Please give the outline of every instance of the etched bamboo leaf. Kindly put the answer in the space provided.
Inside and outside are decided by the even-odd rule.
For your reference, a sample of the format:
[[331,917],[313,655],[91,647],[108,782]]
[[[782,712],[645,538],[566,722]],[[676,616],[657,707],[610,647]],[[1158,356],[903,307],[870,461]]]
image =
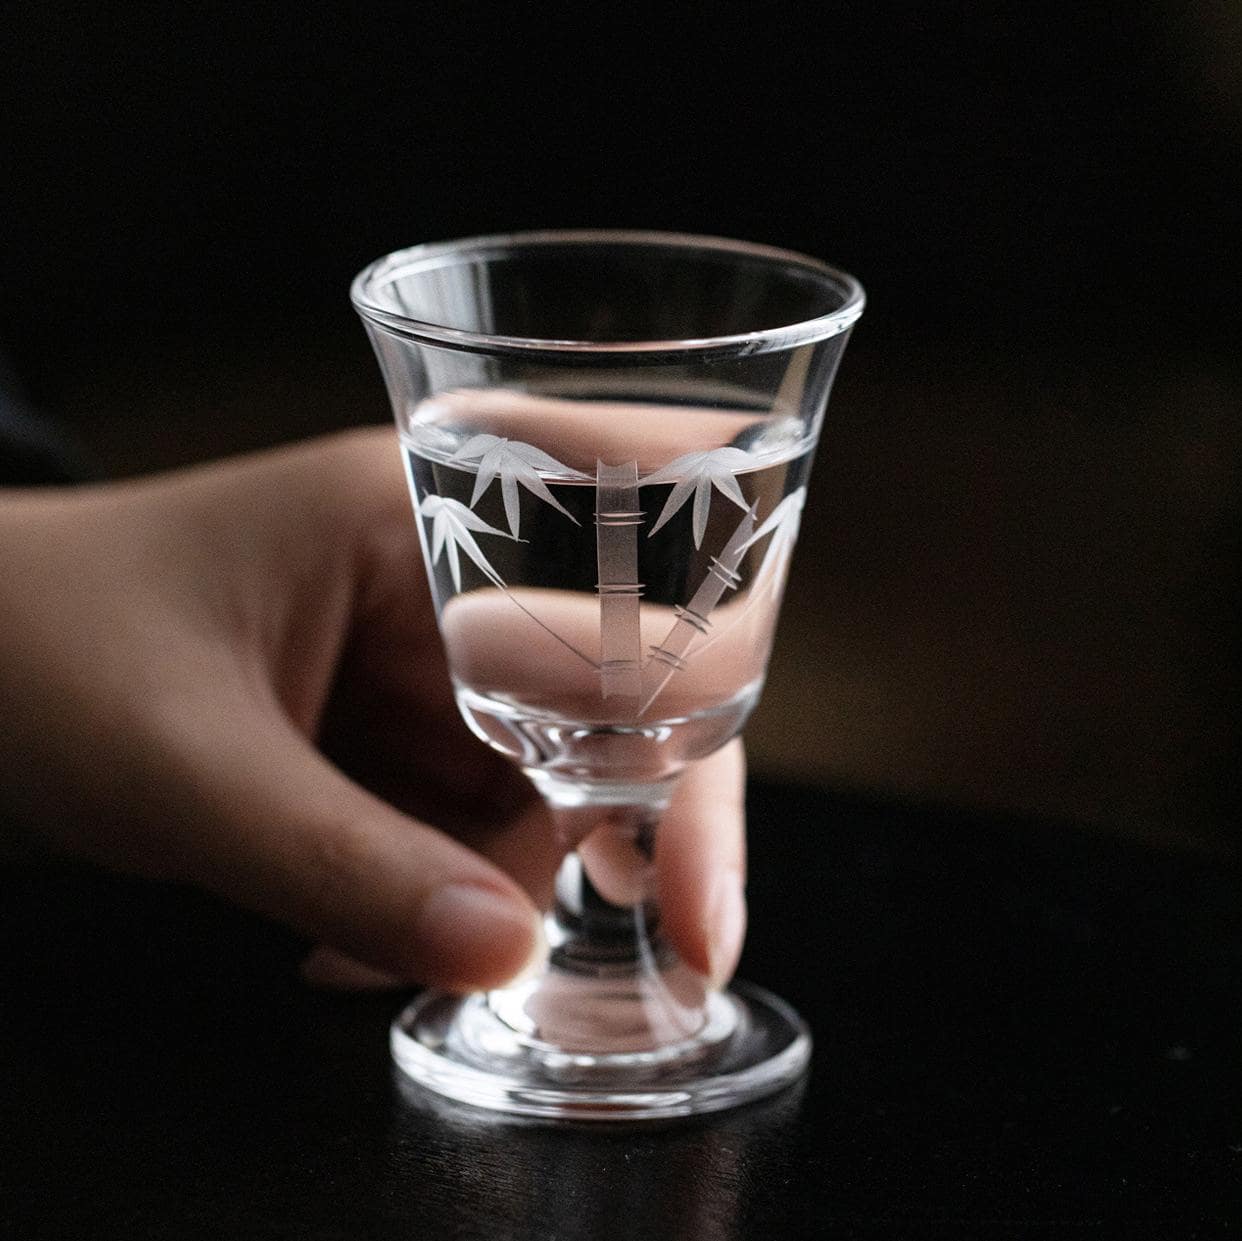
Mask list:
[[741,449],[725,447],[712,450],[685,454],[640,481],[640,486],[673,483],[673,488],[657,521],[649,533],[648,538],[660,530],[682,507],[693,491],[695,497],[692,522],[695,547],[700,548],[706,528],[713,486],[744,511],[748,507],[735,474],[752,463],[751,455]]
[[500,478],[507,523],[514,539],[520,536],[520,515],[519,484],[576,523],[580,524],[552,494],[540,476],[540,471],[555,473],[569,479],[587,480],[589,476],[566,466],[532,445],[487,434],[478,434],[468,440],[451,455],[451,460],[465,462],[478,461],[477,475],[470,502],[472,509],[495,479]]
[[438,564],[441,554],[447,550],[447,559],[455,590],[461,590],[461,570],[459,550],[463,551],[488,579],[502,589],[506,585],[490,564],[471,532],[487,533],[506,538],[515,537],[490,525],[466,506],[452,499],[429,495],[418,506],[419,514],[432,521],[432,565]]
[[719,556],[711,558],[708,572],[688,605],[675,607],[677,618],[663,641],[650,648],[650,658],[644,669],[643,684],[643,704],[639,715],[645,714],[673,675],[685,668],[687,652],[697,636],[707,635],[711,627],[710,616],[726,590],[735,590],[741,582],[737,570],[755,528],[755,506],[751,505]]
[[612,467],[597,461],[596,506],[597,586],[600,603],[600,665],[602,697],[632,700],[620,705],[637,709],[642,688],[642,657],[640,609],[643,586],[638,580],[638,554],[637,529],[644,515],[640,507],[637,462]]

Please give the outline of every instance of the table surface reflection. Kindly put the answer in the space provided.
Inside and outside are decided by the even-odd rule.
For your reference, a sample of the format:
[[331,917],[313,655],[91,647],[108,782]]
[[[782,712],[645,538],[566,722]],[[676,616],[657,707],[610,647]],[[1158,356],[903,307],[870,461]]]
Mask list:
[[0,1232],[15,1237],[290,1237],[670,1238],[922,1236],[949,1225],[952,1236],[1090,1236],[1115,1223],[1130,1237],[1192,1236],[1242,1218],[1242,1047],[1237,1018],[1242,977],[1242,867],[1237,860],[1094,836],[1075,829],[761,784],[751,791],[753,923],[742,972],[791,999],[811,1021],[818,1040],[812,1074],[798,1089],[741,1111],[667,1127],[561,1127],[489,1116],[425,1098],[391,1070],[385,1039],[397,996],[337,997],[306,991],[294,971],[301,945],[279,930],[195,894],[57,864],[23,864],[4,871],[0,1179]]

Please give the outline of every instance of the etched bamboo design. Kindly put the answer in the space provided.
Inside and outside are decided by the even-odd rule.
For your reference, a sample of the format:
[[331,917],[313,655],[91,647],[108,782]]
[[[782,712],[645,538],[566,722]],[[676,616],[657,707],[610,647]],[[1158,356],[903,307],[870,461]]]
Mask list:
[[[446,551],[454,589],[461,591],[460,551],[522,611],[581,660],[599,671],[600,693],[622,716],[638,720],[651,708],[674,674],[686,668],[692,645],[697,651],[713,644],[722,634],[712,632],[712,614],[726,593],[741,586],[739,567],[747,550],[768,536],[772,537],[752,586],[749,604],[780,587],[791,556],[805,497],[804,487],[785,497],[759,526],[756,503],[747,507],[734,471],[751,463],[751,455],[734,447],[687,454],[640,480],[637,461],[615,466],[597,460],[595,476],[596,588],[599,601],[599,659],[595,660],[554,631],[512,594],[473,538],[477,532],[520,541],[519,486],[578,524],[548,489],[540,472],[553,472],[566,480],[591,477],[568,468],[534,446],[489,435],[476,435],[452,455],[452,461],[477,464],[477,476],[469,504],[429,495],[416,508],[432,523],[431,552],[434,565]],[[641,486],[671,482],[672,489],[647,537],[654,535],[693,497],[692,532],[696,548],[705,534],[713,490],[746,511],[719,555],[711,558],[709,570],[688,604],[674,606],[676,618],[663,640],[649,647],[644,659],[641,602],[645,586],[639,579],[639,529],[646,516],[641,504]],[[499,478],[509,532],[490,526],[472,511],[491,483]]]
[[741,580],[737,570],[755,527],[756,507],[751,505],[719,556],[711,558],[708,572],[689,604],[675,607],[677,618],[664,640],[650,648],[650,657],[643,674],[643,702],[639,715],[645,714],[675,673],[686,668],[686,655],[695,638],[708,633],[711,626],[710,615],[727,590],[736,590]]
[[500,478],[506,518],[512,535],[516,540],[520,533],[520,510],[519,485],[527,490],[577,524],[577,520],[556,500],[541,477],[539,471],[551,472],[563,477],[585,480],[588,476],[571,469],[533,445],[488,434],[480,434],[473,437],[452,454],[450,461],[470,462],[477,461],[477,475],[470,503],[472,509],[495,479]]
[[599,460],[597,464],[596,513],[597,590],[600,603],[600,671],[601,691],[603,698],[623,700],[618,705],[625,707],[627,699],[637,709],[642,687],[641,597],[644,585],[638,581],[638,529],[644,515],[640,505],[637,462],[612,467]]
[[730,447],[682,455],[642,480],[644,486],[672,482],[672,489],[661,513],[648,535],[653,536],[674,516],[693,494],[692,529],[696,549],[700,547],[706,530],[713,487],[744,511],[747,506],[734,472],[743,468],[752,460],[746,451]]
[[474,539],[472,531],[491,534],[507,538],[512,537],[490,525],[458,501],[429,494],[418,506],[418,513],[432,521],[432,565],[438,564],[442,552],[446,550],[450,573],[456,591],[461,591],[461,568],[459,550],[463,551],[493,584],[504,589],[505,583],[490,563]]
[[[774,597],[783,586],[798,534],[806,493],[806,487],[799,487],[781,501],[758,528],[750,536],[742,549],[743,554],[768,536],[772,536],[757,572],[751,582],[741,616],[745,615],[766,596]],[[713,645],[723,635],[718,631],[698,647],[697,653]]]
[[798,488],[780,501],[769,516],[747,541],[744,552],[768,535],[772,537],[751,587],[749,606],[764,595],[773,593],[780,588],[791,560],[799,529],[806,496],[806,487]]
[[[490,582],[501,590],[509,600],[537,625],[575,656],[594,669],[598,663],[549,626],[518,599],[485,556],[471,532],[485,533],[521,542],[517,535],[519,519],[516,501],[510,506],[508,490],[505,494],[506,514],[513,531],[512,535],[490,525],[468,507],[453,499],[430,494],[419,503],[416,489],[411,479],[411,487],[417,513],[432,521],[432,566],[438,565],[442,551],[446,550],[450,573],[455,591],[460,592],[462,584],[459,550],[463,551]],[[476,484],[471,503],[476,503],[486,487]],[[578,524],[549,493],[548,498],[552,505]],[[545,461],[558,465],[552,458],[540,453]],[[479,436],[477,440],[493,440],[497,437]],[[541,494],[539,488],[529,487],[537,496]],[[577,471],[565,471],[584,478]]]

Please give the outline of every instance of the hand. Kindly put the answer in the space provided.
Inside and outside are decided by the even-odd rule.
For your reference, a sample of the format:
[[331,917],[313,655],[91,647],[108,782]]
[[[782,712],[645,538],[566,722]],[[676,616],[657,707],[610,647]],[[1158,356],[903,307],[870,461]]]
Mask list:
[[[0,493],[0,627],[7,648],[0,664],[0,811],[55,846],[140,875],[194,883],[279,919],[322,942],[305,965],[310,979],[339,986],[393,978],[464,990],[498,984],[538,962],[544,950],[537,908],[546,905],[559,852],[546,813],[522,774],[471,736],[458,716],[422,570],[417,535],[392,433],[368,430],[146,480],[66,491]],[[685,775],[657,838],[656,863],[667,932],[685,960],[721,984],[734,969],[744,927],[741,749],[736,742]]]

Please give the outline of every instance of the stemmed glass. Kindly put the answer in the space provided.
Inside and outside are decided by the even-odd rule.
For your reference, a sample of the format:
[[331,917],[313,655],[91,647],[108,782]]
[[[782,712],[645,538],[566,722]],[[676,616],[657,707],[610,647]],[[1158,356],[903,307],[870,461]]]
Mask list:
[[652,862],[659,821],[680,773],[736,735],[758,699],[832,377],[865,299],[854,278],[797,253],[715,238],[647,232],[555,231],[478,238],[401,250],[372,264],[355,279],[351,295],[374,345],[393,405],[417,524],[460,710],[474,733],[522,767],[546,800],[564,854],[545,923],[551,955],[539,975],[481,995],[424,994],[399,1016],[392,1029],[393,1058],[410,1077],[444,1096],[503,1111],[557,1118],[657,1118],[717,1110],[772,1092],[801,1075],[811,1053],[808,1029],[785,1002],[751,985],[716,992],[677,955],[662,933]]

